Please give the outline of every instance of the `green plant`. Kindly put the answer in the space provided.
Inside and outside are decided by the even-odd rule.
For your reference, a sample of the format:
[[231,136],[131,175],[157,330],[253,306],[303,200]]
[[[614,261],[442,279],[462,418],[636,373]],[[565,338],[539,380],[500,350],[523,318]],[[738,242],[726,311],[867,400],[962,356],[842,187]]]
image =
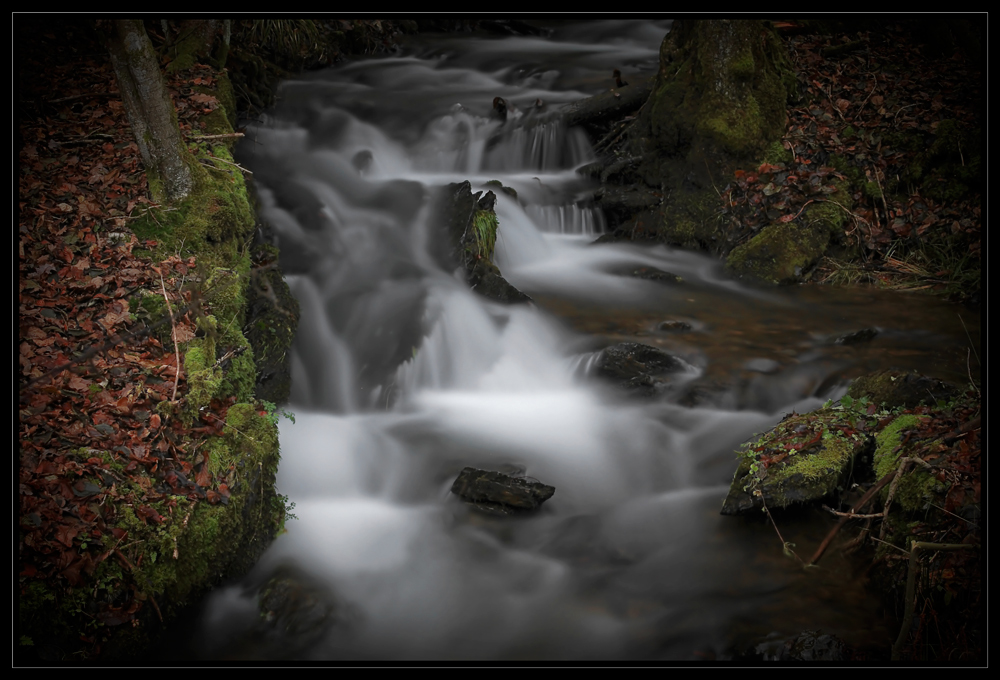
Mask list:
[[289,497],[286,495],[276,494],[276,499],[278,503],[280,503],[283,509],[284,518],[287,519],[297,520],[298,518],[292,511],[296,506],[295,502],[289,502]]
[[477,243],[477,252],[475,253],[478,257],[483,259],[492,260],[497,235],[498,221],[496,214],[488,211],[477,210],[473,216],[472,224],[474,229]]
[[277,407],[274,403],[267,401],[260,401],[261,404],[264,410],[264,415],[268,418],[271,423],[276,425],[281,417],[288,418],[294,425],[295,421],[295,417],[294,413],[287,411],[283,409],[279,411]]

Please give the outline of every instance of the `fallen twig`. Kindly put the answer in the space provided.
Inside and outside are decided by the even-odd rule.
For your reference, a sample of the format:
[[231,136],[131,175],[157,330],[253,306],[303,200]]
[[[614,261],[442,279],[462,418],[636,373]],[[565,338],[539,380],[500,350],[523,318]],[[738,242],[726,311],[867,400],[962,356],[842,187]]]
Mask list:
[[228,161],[224,159],[213,156],[211,160],[219,161],[234,166],[244,173],[252,176],[253,174],[252,172],[244,168],[237,163]]
[[161,289],[168,308],[172,330],[171,336],[175,347],[176,368],[175,375],[175,382],[172,394],[171,402],[175,402],[181,370],[181,365],[179,353],[179,346],[176,338],[177,330],[171,305],[166,291],[161,272],[155,268],[154,269],[160,275]]
[[884,517],[884,513],[862,514],[857,514],[850,512],[845,512],[837,511],[823,504],[822,508],[835,515],[852,519],[862,519],[879,518]]
[[226,138],[241,138],[245,136],[245,134],[241,132],[236,132],[232,133],[211,135],[188,135],[186,139],[193,140],[223,139]]
[[[934,469],[931,465],[922,459],[915,457],[904,457],[899,460],[899,465],[897,469],[893,474],[893,479],[888,491],[887,498],[883,511],[883,516],[887,516],[897,488],[904,473],[907,466],[912,463],[919,464],[928,469]],[[887,525],[883,522],[880,532],[880,539],[885,537]]]
[[[894,478],[896,472],[893,471],[882,478],[870,489],[866,492],[862,498],[851,508],[850,512],[855,513],[862,508],[887,484]],[[815,564],[822,556],[833,539],[842,527],[851,518],[847,517],[842,517],[835,527],[829,532],[807,564],[809,566]]]

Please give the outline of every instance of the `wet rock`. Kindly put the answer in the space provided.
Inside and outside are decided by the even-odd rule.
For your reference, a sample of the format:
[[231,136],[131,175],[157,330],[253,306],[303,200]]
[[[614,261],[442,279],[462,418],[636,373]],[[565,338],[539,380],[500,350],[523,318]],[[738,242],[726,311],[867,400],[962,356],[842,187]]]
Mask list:
[[595,194],[596,204],[603,210],[609,231],[614,231],[624,224],[635,214],[652,209],[661,203],[661,194],[642,185],[635,185],[625,186],[608,184],[601,187]]
[[871,340],[879,334],[878,328],[866,328],[845,334],[837,338],[833,343],[840,345],[851,345],[860,344]]
[[485,297],[506,304],[532,302],[531,298],[520,291],[504,279],[497,267],[490,262],[483,260],[477,260],[468,275],[468,282],[472,290]]
[[626,342],[605,348],[596,363],[596,375],[612,381],[622,388],[649,396],[656,394],[661,386],[666,383],[662,376],[686,371],[690,367],[686,362],[657,348],[638,343]]
[[828,408],[800,415],[793,414],[738,452],[740,462],[721,511],[726,516],[755,510],[759,512],[765,504],[770,510],[817,501],[837,493],[853,468],[855,456],[868,454],[873,448],[873,438],[850,427],[843,427],[844,411]]
[[291,383],[290,348],[298,327],[300,311],[299,306],[279,268],[266,266],[273,263],[275,248],[260,244],[254,250],[256,267],[251,273],[251,282],[247,290],[247,313],[244,333],[253,351],[257,371],[255,393],[258,399],[280,404],[288,401]]
[[550,498],[556,492],[554,487],[521,477],[515,477],[498,472],[465,467],[453,483],[451,491],[466,501],[490,513],[504,515],[519,512],[537,510],[543,502]]
[[283,565],[274,571],[255,589],[259,616],[255,617],[227,646],[225,657],[249,660],[275,660],[296,658],[306,652],[338,626],[347,629],[356,616],[355,611],[336,597],[330,588],[299,569]]
[[657,325],[656,329],[661,332],[674,333],[683,333],[690,332],[693,328],[691,324],[687,322],[675,320],[665,320]]
[[922,402],[935,403],[940,400],[948,400],[960,394],[954,386],[939,380],[913,372],[909,373],[889,370],[883,370],[856,379],[849,388],[848,395],[855,399],[867,396],[870,401],[891,408],[902,406],[910,408],[918,405]]
[[772,634],[763,642],[755,646],[752,651],[736,658],[742,660],[785,661],[842,661],[850,659],[849,648],[841,639],[833,635],[823,634],[816,630],[807,630],[794,637],[784,639],[778,634]]
[[655,267],[643,266],[628,266],[612,272],[618,275],[669,284],[676,284],[683,283],[683,278]]
[[485,297],[503,303],[531,302],[531,298],[518,290],[504,279],[498,268],[487,258],[481,255],[482,250],[476,241],[475,229],[471,226],[476,211],[488,207],[491,212],[497,197],[492,191],[472,193],[470,181],[448,185],[438,196],[434,222],[444,226],[444,238],[436,245],[431,245],[431,254],[444,269],[460,268],[472,290]]

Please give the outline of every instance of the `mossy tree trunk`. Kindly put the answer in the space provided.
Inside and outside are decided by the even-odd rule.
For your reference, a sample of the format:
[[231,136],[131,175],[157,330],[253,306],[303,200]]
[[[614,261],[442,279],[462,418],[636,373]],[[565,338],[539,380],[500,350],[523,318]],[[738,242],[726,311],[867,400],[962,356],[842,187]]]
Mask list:
[[751,165],[761,158],[766,148],[779,139],[786,123],[786,101],[794,83],[794,74],[779,38],[765,22],[757,20],[676,20],[660,47],[660,67],[651,92],[632,135],[633,150],[645,158],[640,172],[647,183],[662,190],[664,197],[664,223],[660,238],[683,246],[725,251],[723,234],[710,224],[720,191],[735,169]]
[[209,19],[207,20],[185,20],[178,23],[177,30],[177,39],[173,53],[175,57],[168,68],[168,72],[183,70],[190,67],[196,62],[206,63],[217,69],[223,68],[228,54],[231,34],[231,20],[223,20]]
[[159,203],[175,203],[187,196],[194,184],[188,163],[189,155],[183,143],[178,126],[176,112],[166,87],[156,54],[140,20],[116,20],[105,36],[127,116],[137,142],[147,175],[153,199]]

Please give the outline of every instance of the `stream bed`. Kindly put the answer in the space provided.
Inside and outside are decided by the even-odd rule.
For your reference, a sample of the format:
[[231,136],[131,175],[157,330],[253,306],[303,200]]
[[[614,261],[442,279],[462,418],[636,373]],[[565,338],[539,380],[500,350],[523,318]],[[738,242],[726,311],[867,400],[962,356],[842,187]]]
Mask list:
[[[276,107],[249,127],[238,160],[254,172],[262,219],[272,226],[302,318],[293,354],[292,421],[282,420],[278,489],[296,504],[286,527],[247,579],[214,590],[191,631],[190,656],[207,659],[320,660],[698,660],[724,658],[772,636],[790,637],[810,629],[837,636],[850,645],[889,648],[898,628],[864,587],[863,568],[831,550],[821,569],[805,572],[787,556],[766,518],[724,517],[718,514],[736,466],[735,447],[794,411],[805,412],[843,394],[851,378],[882,368],[910,369],[964,383],[969,337],[979,339],[979,315],[921,295],[813,286],[760,290],[728,279],[715,259],[662,246],[593,243],[605,224],[591,200],[595,188],[574,171],[595,158],[584,132],[545,124],[505,134],[491,104],[498,95],[509,103],[508,121],[579,100],[613,87],[612,69],[635,75],[653,73],[669,21],[551,22],[549,38],[421,34],[394,56],[360,60],[281,84]],[[535,303],[503,307],[478,296],[434,258],[433,198],[442,187],[468,180],[474,192],[495,189],[499,222],[495,260],[505,277]],[[629,398],[586,370],[601,347],[623,340],[653,345],[682,358],[690,369],[654,401]],[[555,487],[555,494],[533,515],[497,518],[480,512],[451,493],[451,484],[466,465],[526,476]],[[834,521],[820,511],[804,510],[780,518],[782,532],[800,554],[811,554]],[[621,267],[654,267],[683,277],[679,285],[622,277]],[[868,343],[838,344],[836,338],[867,327],[879,331]],[[485,184],[492,179],[517,191],[517,198]]]

